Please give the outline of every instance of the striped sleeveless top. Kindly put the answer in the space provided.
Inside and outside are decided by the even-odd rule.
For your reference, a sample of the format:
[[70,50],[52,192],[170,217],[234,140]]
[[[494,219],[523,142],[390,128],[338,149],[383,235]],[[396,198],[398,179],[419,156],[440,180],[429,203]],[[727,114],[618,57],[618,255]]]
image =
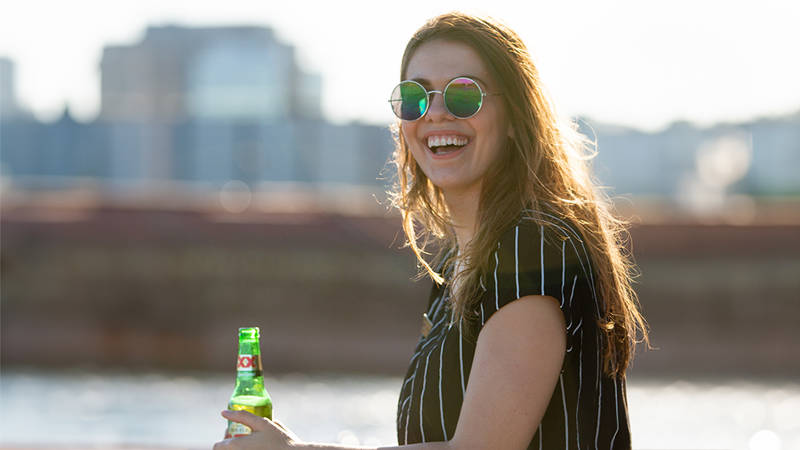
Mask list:
[[[399,445],[448,440],[453,437],[469,377],[479,331],[491,316],[509,302],[528,295],[549,295],[558,300],[565,319],[567,340],[563,366],[547,409],[529,445],[528,449],[629,449],[631,445],[627,408],[625,378],[612,379],[602,371],[603,336],[597,324],[601,308],[594,289],[594,276],[588,252],[580,236],[570,224],[551,214],[538,212],[542,226],[525,213],[517,223],[503,234],[491,259],[488,279],[481,279],[484,290],[476,309],[477,321],[460,320],[452,323],[448,288],[433,284],[426,312],[433,325],[428,335],[420,337],[402,385],[397,411],[397,428]],[[444,276],[448,278],[453,275],[450,269]]]

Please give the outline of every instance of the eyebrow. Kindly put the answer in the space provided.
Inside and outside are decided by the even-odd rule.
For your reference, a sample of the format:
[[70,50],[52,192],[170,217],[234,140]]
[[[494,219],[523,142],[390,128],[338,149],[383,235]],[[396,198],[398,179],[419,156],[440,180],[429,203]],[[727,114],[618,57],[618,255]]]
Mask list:
[[[454,79],[459,78],[470,78],[480,83],[485,89],[489,89],[488,83],[479,77],[475,75],[466,74],[462,74],[454,77],[450,80],[448,82]],[[422,85],[427,89],[431,87],[431,81],[425,78],[411,78],[410,80],[418,82]]]

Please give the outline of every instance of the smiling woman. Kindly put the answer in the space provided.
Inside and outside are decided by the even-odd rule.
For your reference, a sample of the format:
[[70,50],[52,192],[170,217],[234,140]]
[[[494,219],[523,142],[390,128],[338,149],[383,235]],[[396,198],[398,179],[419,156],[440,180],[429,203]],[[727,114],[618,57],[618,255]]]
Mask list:
[[[423,318],[424,327],[401,388],[397,411],[398,443],[420,449],[631,448],[625,376],[638,335],[648,336],[629,281],[633,267],[623,249],[623,224],[612,216],[608,202],[594,186],[585,161],[586,141],[574,131],[573,124],[555,116],[524,44],[514,32],[496,21],[452,12],[432,19],[413,35],[403,55],[400,82],[391,93],[390,104],[398,119],[394,160],[398,172],[393,204],[400,210],[407,239],[425,273],[435,281]],[[225,417],[256,429],[255,435],[218,444],[221,448],[248,448],[257,444],[266,448],[342,448],[327,445],[303,444],[281,425],[241,412],[224,412]],[[430,262],[425,257],[429,242],[439,251]]]
[[[435,441],[484,442],[491,448],[571,448],[589,444],[598,448],[627,448],[630,444],[625,396],[625,372],[639,330],[646,337],[644,322],[637,309],[629,278],[632,268],[621,248],[623,225],[610,214],[608,203],[593,186],[582,152],[588,147],[570,123],[555,116],[524,44],[514,32],[494,21],[453,13],[433,19],[411,39],[402,61],[401,79],[417,81],[432,90],[419,119],[400,115],[395,156],[398,173],[395,202],[402,213],[409,244],[436,283],[426,314],[433,324],[429,337],[424,335],[412,359],[398,405],[398,438],[401,443]],[[475,115],[458,115],[447,101],[449,82],[462,76],[481,80],[493,97],[478,96],[484,101]],[[455,135],[466,140],[466,145],[444,153],[430,144]],[[440,252],[430,263],[424,258],[426,238],[436,239]],[[417,237],[418,223],[430,235]],[[412,98],[401,95],[400,104]]]

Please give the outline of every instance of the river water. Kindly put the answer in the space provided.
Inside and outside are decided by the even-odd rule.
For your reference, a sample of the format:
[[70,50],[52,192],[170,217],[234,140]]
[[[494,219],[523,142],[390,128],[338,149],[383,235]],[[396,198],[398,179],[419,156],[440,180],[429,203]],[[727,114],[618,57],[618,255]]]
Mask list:
[[[40,370],[5,370],[0,375],[0,447],[29,446],[85,447],[150,446],[184,448],[208,448],[223,435],[225,422],[219,415],[233,388],[234,375],[97,373],[82,371],[45,372]],[[759,450],[800,449],[800,381],[766,382],[742,380],[695,381],[636,379],[628,380],[628,399],[634,449],[748,449]],[[266,383],[273,399],[276,416],[304,440],[369,445],[396,445],[394,416],[401,379],[397,377],[350,375],[292,375],[266,376]]]

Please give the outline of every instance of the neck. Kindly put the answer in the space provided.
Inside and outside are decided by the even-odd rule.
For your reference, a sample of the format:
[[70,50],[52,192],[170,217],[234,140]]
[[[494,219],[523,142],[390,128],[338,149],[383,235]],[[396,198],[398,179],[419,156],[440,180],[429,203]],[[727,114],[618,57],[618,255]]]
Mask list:
[[445,192],[444,195],[448,208],[459,248],[463,249],[469,244],[473,237],[477,226],[478,207],[480,196],[480,188],[476,188],[468,191],[452,192]]

